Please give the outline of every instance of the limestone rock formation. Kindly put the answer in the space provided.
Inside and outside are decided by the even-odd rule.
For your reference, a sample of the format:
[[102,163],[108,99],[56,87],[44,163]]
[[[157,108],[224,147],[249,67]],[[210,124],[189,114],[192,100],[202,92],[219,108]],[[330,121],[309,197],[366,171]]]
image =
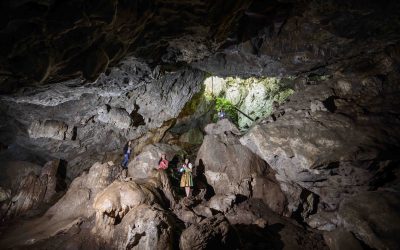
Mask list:
[[[399,112],[392,108],[398,105],[398,99],[394,97],[399,87],[391,80],[398,79],[399,75],[393,67],[398,59],[398,53],[389,50],[377,54],[370,58],[372,64],[366,68],[356,68],[361,59],[350,59],[345,62],[346,66],[332,65],[330,70],[337,70],[327,77],[312,82],[308,77],[297,79],[297,89],[301,90],[293,95],[288,102],[277,109],[273,115],[251,128],[249,132],[241,138],[241,142],[265,160],[276,172],[276,177],[288,200],[288,210],[303,216],[318,212],[316,216],[311,220],[314,226],[331,230],[339,223],[335,215],[344,199],[352,199],[367,191],[382,188],[397,192],[398,186],[395,182],[398,178],[396,166],[398,166],[397,153],[400,143],[399,139],[398,120],[393,118]],[[372,247],[380,244],[364,239],[360,230],[352,231],[357,237]],[[312,212],[302,213],[312,207]],[[382,207],[386,204],[390,201],[383,201]],[[317,223],[316,217],[322,219]],[[321,212],[324,216],[317,216]]]
[[339,222],[345,228],[354,234],[369,246],[378,249],[396,249],[399,245],[398,239],[394,236],[400,234],[400,227],[399,202],[400,197],[398,193],[377,191],[373,192],[364,192],[352,197],[346,198],[341,204],[338,212]]
[[18,193],[11,199],[9,208],[7,212],[7,217],[13,217],[24,213],[31,209],[37,208],[41,203],[43,201],[46,190],[47,178],[46,176],[37,176],[33,174],[28,174],[22,181],[18,190]]
[[276,180],[272,172],[265,176],[258,176],[254,177],[251,184],[252,192],[252,197],[257,199],[261,199],[264,203],[268,205],[270,209],[279,214],[283,214],[286,213],[287,207],[287,201],[286,197],[281,188],[279,184]]
[[100,241],[104,241],[111,249],[173,249],[174,231],[176,224],[172,218],[165,209],[169,206],[164,202],[170,198],[171,205],[174,205],[175,199],[171,190],[168,178],[164,172],[151,171],[148,179],[134,180],[128,178],[122,181],[118,179],[95,196],[93,207],[96,212],[96,217],[95,226],[93,232],[96,236],[101,236]]
[[[248,149],[240,144],[238,138],[233,135],[230,128],[235,126],[227,120],[223,120],[215,125],[209,125],[204,129],[207,133],[197,156],[196,165],[203,165],[208,183],[212,186],[217,194],[241,194],[246,196],[250,196],[250,189],[252,174],[261,174],[266,171],[267,166],[264,161],[256,156]],[[238,132],[236,128],[232,130]]]
[[185,250],[194,249],[198,250],[199,249],[236,249],[239,247],[237,237],[233,229],[225,217],[220,214],[211,217],[204,220],[198,224],[194,224],[182,232],[180,243],[180,249]]
[[[154,76],[150,67],[136,58],[127,58],[117,67],[111,68],[108,74],[102,74],[96,81],[85,85],[83,79],[77,79],[40,88],[28,88],[25,92],[1,97],[0,117],[4,117],[0,134],[1,141],[13,147],[5,151],[11,154],[18,148],[23,148],[22,153],[28,161],[47,161],[55,158],[63,159],[69,163],[71,171],[67,171],[67,175],[72,179],[97,161],[102,161],[104,153],[122,149],[127,140],[133,139],[136,152],[140,152],[143,146],[158,142],[191,97],[201,89],[200,83],[204,77],[204,73],[196,70],[183,69],[161,75]],[[29,156],[29,152],[35,154],[35,158]],[[11,139],[10,134],[14,135]]]
[[281,248],[288,249],[328,249],[320,233],[318,232],[308,230],[287,218],[278,216],[262,202],[257,199],[249,199],[235,206],[229,212],[225,214],[226,217],[235,229],[241,241],[242,249],[269,249],[267,248],[277,249]]
[[22,179],[17,190],[14,195],[11,199],[7,208],[5,212],[7,217],[14,217],[25,213],[32,209],[36,209],[37,208],[44,203],[50,203],[58,191],[64,191],[59,188],[63,186],[63,182],[58,175],[58,169],[60,166],[60,160],[55,160],[47,163],[45,165],[41,170],[40,175],[37,175],[33,172],[31,172]]
[[36,175],[40,175],[41,170],[41,166],[39,165],[24,161],[3,161],[1,167],[2,171],[0,171],[0,185],[2,188],[11,190],[14,194],[16,192],[19,186],[22,181],[28,174],[33,173]]
[[192,145],[201,145],[201,144],[203,140],[203,132],[196,128],[193,128],[184,133],[179,137],[179,141],[181,144]]
[[147,146],[143,148],[142,153],[138,155],[138,156],[131,160],[128,166],[128,172],[130,177],[137,178],[145,178],[149,177],[151,172],[158,167],[158,164],[162,153],[166,153],[166,160],[172,161],[174,157],[177,157],[181,152],[182,154],[181,148],[175,145],[171,145],[160,143],[156,144],[152,144]]
[[283,102],[293,93],[292,86],[292,77],[271,77],[255,78],[253,77],[242,79],[238,77],[231,77],[223,78],[212,76],[205,80],[206,92],[209,95],[214,96],[214,95],[230,103],[240,111],[234,110],[229,111],[226,115],[237,122],[238,127],[242,130],[250,127],[255,120],[261,119],[272,113],[274,106]]
[[[32,173],[17,169],[4,182],[4,161],[29,161],[41,166],[49,160],[62,159],[68,162],[66,174],[72,181],[67,193],[41,217],[31,221],[18,222],[0,234],[0,245],[5,248],[31,247],[38,249],[151,248],[178,248],[169,244],[183,231],[180,244],[183,249],[219,245],[221,249],[232,243],[225,234],[234,227],[244,248],[326,249],[320,230],[331,231],[323,233],[329,246],[333,248],[346,242],[358,248],[352,236],[365,248],[398,249],[398,236],[400,120],[399,108],[400,22],[400,1],[350,0],[203,1],[197,0],[163,1],[159,0],[139,1],[108,0],[84,1],[9,0],[0,2],[0,172],[3,199],[18,197],[17,207],[36,206],[35,202],[21,197],[49,199],[53,194],[40,188],[47,182],[53,190],[52,168],[43,176],[37,168]],[[231,125],[221,122],[205,128],[206,135],[197,162],[217,194],[212,201],[219,206],[231,225],[207,206],[207,202],[186,205],[182,214],[165,175],[145,170],[137,173],[148,179],[136,182],[135,190],[149,186],[160,198],[157,204],[141,204],[129,210],[114,228],[116,245],[102,245],[102,236],[89,234],[95,224],[93,203],[96,196],[123,174],[118,164],[98,163],[119,158],[126,140],[134,140],[134,156],[141,153],[144,146],[159,142],[169,128],[175,124],[174,136],[184,134],[186,128],[202,128],[210,117],[208,112],[195,113],[196,105],[184,110],[189,100],[201,90],[201,84],[207,75],[223,77],[274,77],[291,79],[290,86],[295,92],[286,102],[273,105],[267,101],[254,102],[255,90],[246,101],[246,107],[264,106],[256,112],[263,115],[266,109],[274,109],[272,115],[250,126],[250,130],[243,135]],[[105,199],[120,211],[125,201]],[[169,214],[174,212],[187,221],[170,220]],[[114,186],[111,193],[117,198],[124,197]],[[268,208],[292,218],[282,218],[271,212]],[[208,118],[200,121],[188,121],[192,114],[196,118]],[[224,198],[229,198],[226,206],[222,206]],[[111,207],[101,205],[102,212]],[[303,225],[293,223],[293,218]]]
[[212,209],[222,212],[226,212],[232,208],[235,202],[236,198],[237,197],[233,194],[229,194],[227,195],[215,194],[209,201],[209,202],[208,206]]
[[66,194],[41,217],[21,224],[12,230],[8,230],[3,236],[0,245],[10,247],[18,245],[29,245],[37,242],[43,239],[48,239],[60,233],[68,231],[72,226],[80,224],[95,214],[95,211],[92,206],[96,194],[103,190],[115,179],[120,177],[121,172],[121,168],[110,162],[103,164],[97,163],[92,166],[89,171],[83,173],[72,182]]
[[[239,137],[240,133],[236,127],[226,119],[224,119],[215,124],[210,124],[204,129],[207,133],[197,155],[196,164],[203,167],[207,181],[213,188],[216,194],[225,196],[230,195],[240,195],[248,197],[253,196],[262,199],[273,208],[276,212],[281,214],[285,211],[286,199],[279,187],[275,182],[273,174],[268,176],[268,165],[260,158],[245,147],[240,144]],[[216,196],[210,201],[210,205],[215,203],[212,207],[221,211],[225,211],[230,207],[232,202],[235,198]]]
[[[116,224],[116,221],[120,220],[133,208],[141,204],[147,204],[152,205],[156,201],[157,197],[145,186],[140,186],[136,183],[132,181],[128,182],[124,181],[115,181],[105,189],[98,194],[95,198],[93,205],[93,207],[96,211],[96,226],[105,226],[112,225]],[[96,230],[102,233],[106,233],[106,230],[101,230]]]
[[140,249],[151,250],[155,249],[160,250],[172,250],[177,243],[174,243],[176,236],[174,231],[175,229],[175,222],[167,212],[145,204],[143,204],[138,206],[126,215],[121,223],[116,228],[113,239],[117,244],[119,249],[133,249],[142,250]]
[[333,231],[324,233],[324,238],[330,250],[336,250],[345,249],[343,248],[358,250],[362,250],[363,248],[358,240],[349,232],[340,229]]

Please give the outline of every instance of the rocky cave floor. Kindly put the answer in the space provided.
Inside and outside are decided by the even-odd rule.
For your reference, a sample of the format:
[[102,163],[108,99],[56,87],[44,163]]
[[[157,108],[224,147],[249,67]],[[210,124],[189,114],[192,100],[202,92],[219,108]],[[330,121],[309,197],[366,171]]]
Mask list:
[[[312,229],[292,218],[283,217],[285,202],[279,189],[273,188],[266,190],[271,198],[269,202],[275,212],[260,198],[251,198],[241,195],[219,191],[219,189],[241,189],[240,192],[255,192],[249,189],[264,187],[243,185],[240,181],[232,179],[229,184],[222,179],[213,183],[217,189],[207,183],[203,164],[213,161],[218,164],[208,150],[225,150],[225,156],[235,161],[242,157],[248,159],[248,164],[239,176],[247,176],[246,169],[267,168],[267,164],[244,147],[237,149],[240,132],[231,122],[226,119],[214,124],[209,124],[205,129],[207,133],[206,137],[217,137],[223,141],[213,142],[204,141],[202,145],[186,145],[186,151],[177,145],[161,144],[150,145],[139,154],[131,159],[128,170],[123,170],[117,162],[123,156],[117,153],[113,156],[117,165],[112,161],[94,164],[89,171],[76,178],[66,190],[51,189],[63,183],[58,172],[63,165],[58,161],[47,162],[45,169],[53,169],[45,182],[29,182],[30,175],[23,176],[18,195],[3,215],[0,238],[2,249],[159,249],[328,249],[321,231]],[[182,153],[197,162],[194,172],[195,187],[191,197],[187,198],[179,184],[178,167]],[[171,160],[169,168],[165,171],[156,170],[158,156],[165,151]],[[266,180],[265,185],[276,185],[275,180]],[[52,199],[44,200],[50,189]],[[231,140],[231,145],[225,145],[223,140]]]

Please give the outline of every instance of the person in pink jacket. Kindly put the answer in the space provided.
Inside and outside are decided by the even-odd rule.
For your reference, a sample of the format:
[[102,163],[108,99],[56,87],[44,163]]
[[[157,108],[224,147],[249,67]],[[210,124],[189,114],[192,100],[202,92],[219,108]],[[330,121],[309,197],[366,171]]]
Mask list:
[[156,169],[161,170],[166,170],[168,167],[169,162],[168,161],[166,158],[166,154],[164,152],[163,154],[162,152],[161,157],[159,161],[158,168]]

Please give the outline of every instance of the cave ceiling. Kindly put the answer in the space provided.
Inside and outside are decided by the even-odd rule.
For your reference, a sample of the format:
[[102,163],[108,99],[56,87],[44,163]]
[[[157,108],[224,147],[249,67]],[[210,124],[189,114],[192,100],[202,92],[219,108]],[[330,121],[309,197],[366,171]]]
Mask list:
[[291,75],[323,68],[328,65],[360,55],[377,52],[398,41],[400,36],[399,29],[399,1],[363,1],[359,0],[343,1],[253,0],[241,0],[233,1],[211,0],[207,1],[191,0],[150,1],[106,0],[87,1],[79,0],[64,1],[54,0],[5,0],[0,3],[0,92],[5,93],[15,92],[26,86],[46,85],[73,79],[80,78],[84,81],[93,81],[128,56],[133,56],[144,61],[153,69],[163,71],[172,71],[185,67],[197,68],[218,75],[262,76],[269,75]]

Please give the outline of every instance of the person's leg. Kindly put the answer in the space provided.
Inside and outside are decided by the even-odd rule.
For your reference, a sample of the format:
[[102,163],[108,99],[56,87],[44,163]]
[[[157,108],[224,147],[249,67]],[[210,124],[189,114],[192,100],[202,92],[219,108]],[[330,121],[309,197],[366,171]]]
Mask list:
[[125,154],[124,157],[122,164],[123,168],[127,168],[128,160],[128,155]]
[[190,193],[190,187],[185,186],[187,187],[185,187],[186,197],[189,197]]
[[121,165],[124,169],[125,161],[125,157],[124,157],[121,163]]

